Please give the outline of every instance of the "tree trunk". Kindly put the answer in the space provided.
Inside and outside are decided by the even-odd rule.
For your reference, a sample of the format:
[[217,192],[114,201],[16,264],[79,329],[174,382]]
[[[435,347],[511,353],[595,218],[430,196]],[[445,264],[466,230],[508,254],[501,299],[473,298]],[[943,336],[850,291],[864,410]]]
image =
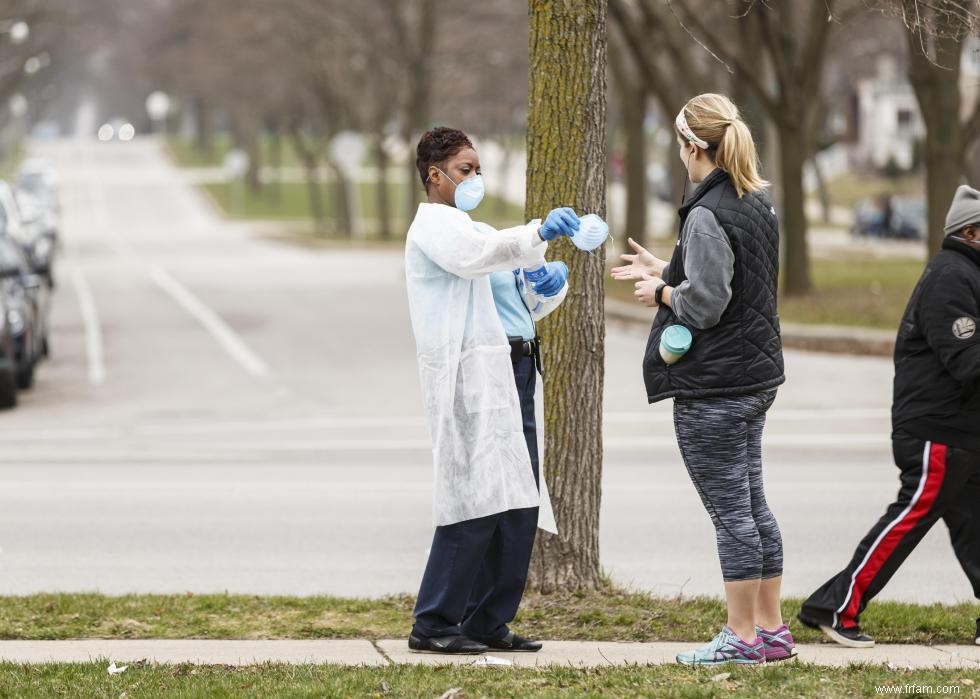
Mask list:
[[196,150],[210,162],[213,152],[213,142],[210,111],[206,100],[202,98],[196,98],[193,112],[194,116],[196,144]]
[[249,192],[253,194],[260,194],[262,190],[262,183],[260,175],[262,164],[262,160],[259,145],[259,135],[254,132],[249,132],[243,144],[244,149],[248,157],[248,167],[245,174],[245,179]]
[[495,200],[495,208],[494,213],[501,218],[505,218],[507,206],[506,188],[510,175],[510,169],[513,151],[510,135],[504,134],[500,140],[500,143],[503,153],[500,165],[500,171],[498,175],[500,179],[500,194]]
[[960,117],[960,96],[959,83],[962,43],[950,38],[935,38],[931,40],[935,51],[932,59],[923,54],[921,40],[914,32],[908,31],[909,56],[909,75],[926,127],[924,160],[926,165],[926,193],[928,220],[927,246],[930,256],[939,250],[943,239],[946,213],[963,173],[963,138]]
[[339,165],[331,159],[328,159],[327,164],[333,174],[334,184],[334,209],[335,213],[334,220],[336,233],[349,238],[353,237],[353,229],[350,188],[352,185]]
[[[538,538],[529,581],[531,588],[545,592],[570,589],[595,589],[602,586],[598,539],[602,462],[602,401],[604,364],[603,249],[595,256],[578,253],[566,239],[550,246],[550,257],[565,259],[569,267],[571,289],[564,304],[541,325],[548,374],[545,389],[545,449],[543,462],[560,532],[557,536],[542,533]],[[594,212],[605,216],[606,44],[606,0],[566,0],[558,4],[547,0],[529,0],[530,46],[528,141],[527,219],[542,217],[553,207],[567,205],[579,212]]]
[[388,174],[388,155],[384,146],[384,133],[380,131],[376,134],[375,147],[376,161],[378,170],[377,187],[378,232],[382,240],[390,240],[392,236],[391,214],[390,209]]
[[625,233],[642,245],[646,245],[647,215],[646,154],[645,124],[646,110],[646,90],[641,83],[633,83],[625,86],[623,98],[623,119],[625,123],[626,145],[625,171],[627,198]]
[[[671,137],[666,149],[667,174],[670,196],[670,202],[673,206],[680,207],[682,198],[684,198],[692,185],[684,163],[678,156],[678,149],[675,136],[675,132],[671,125]],[[678,230],[671,231],[674,235],[679,233],[679,219],[674,219],[675,226]]]
[[814,175],[821,212],[822,222],[829,224],[831,221],[831,204],[825,176],[821,167],[816,152],[811,159],[811,163]]
[[980,140],[972,144],[967,150],[966,164],[965,173],[967,181],[975,185],[980,183]]
[[411,84],[409,88],[406,121],[405,137],[410,153],[408,160],[407,221],[411,222],[415,216],[421,190],[414,154],[417,141],[427,124],[433,82],[430,57],[434,50],[438,20],[435,0],[420,0],[412,5],[418,5],[418,23],[414,30],[414,41],[409,73]]
[[315,235],[321,235],[324,231],[324,208],[318,173],[318,160],[313,150],[305,145],[301,136],[293,131],[292,136],[293,147],[302,162],[306,177],[306,184],[309,207]]
[[[962,154],[955,132],[938,130],[930,125],[927,129],[925,143],[926,191],[928,226],[927,243],[929,257],[939,251],[944,237],[945,218],[956,189],[961,182],[963,173]],[[950,121],[950,128],[958,127],[958,117],[953,112],[953,120],[948,120],[937,114],[936,121]]]
[[803,295],[812,289],[809,269],[806,230],[805,200],[803,182],[803,167],[807,158],[806,139],[801,138],[799,126],[791,120],[777,123],[777,131],[779,140],[782,205],[780,224],[784,251],[782,273],[784,292],[789,295]]
[[282,160],[282,135],[279,127],[274,125],[269,131],[270,145],[269,151],[270,165],[274,173],[271,185],[270,199],[274,202],[277,207],[281,205],[282,197],[282,182],[283,174],[282,169],[283,165]]

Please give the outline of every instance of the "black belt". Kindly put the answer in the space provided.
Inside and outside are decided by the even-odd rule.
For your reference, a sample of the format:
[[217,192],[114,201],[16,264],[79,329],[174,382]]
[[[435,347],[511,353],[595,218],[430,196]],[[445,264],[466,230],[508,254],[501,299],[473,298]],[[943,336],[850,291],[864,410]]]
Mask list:
[[516,337],[512,338],[508,338],[511,348],[511,355],[512,361],[517,362],[523,357],[529,357],[533,358],[538,373],[543,375],[543,371],[540,348],[541,344],[540,338],[538,336],[531,340],[526,340]]

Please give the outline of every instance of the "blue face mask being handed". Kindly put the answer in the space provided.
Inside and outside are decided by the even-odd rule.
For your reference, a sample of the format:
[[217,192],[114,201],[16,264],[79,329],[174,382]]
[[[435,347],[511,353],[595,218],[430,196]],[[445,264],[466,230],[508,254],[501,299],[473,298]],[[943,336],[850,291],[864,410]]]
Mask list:
[[446,173],[437,167],[437,169],[449,179],[455,186],[455,190],[454,201],[457,209],[466,212],[473,210],[481,203],[485,193],[485,189],[482,175],[478,174],[457,183]]

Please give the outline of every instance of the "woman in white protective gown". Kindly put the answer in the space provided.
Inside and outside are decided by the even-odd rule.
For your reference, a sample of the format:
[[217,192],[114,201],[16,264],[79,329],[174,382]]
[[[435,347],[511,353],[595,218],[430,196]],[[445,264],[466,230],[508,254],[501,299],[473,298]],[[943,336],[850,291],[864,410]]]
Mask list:
[[482,653],[490,648],[511,651],[538,651],[542,646],[509,630],[523,594],[536,529],[556,530],[543,474],[539,470],[539,445],[534,412],[540,354],[533,323],[555,308],[566,295],[568,268],[562,263],[543,260],[548,240],[575,233],[580,221],[569,207],[552,210],[543,224],[537,221],[501,231],[472,220],[467,213],[480,203],[484,193],[478,155],[465,133],[444,127],[425,132],[417,146],[417,166],[428,200],[420,204],[406,241],[406,276],[425,410],[432,440],[435,471],[434,517],[435,533],[414,612],[415,622],[408,642],[411,650],[441,653]]

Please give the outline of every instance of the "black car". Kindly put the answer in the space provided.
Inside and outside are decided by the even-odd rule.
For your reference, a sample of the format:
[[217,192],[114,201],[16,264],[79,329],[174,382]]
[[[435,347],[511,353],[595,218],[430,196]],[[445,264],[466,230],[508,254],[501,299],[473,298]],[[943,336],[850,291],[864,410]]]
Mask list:
[[17,400],[17,367],[15,353],[15,341],[10,326],[7,322],[7,309],[2,295],[0,295],[0,409],[15,407]]
[[0,292],[6,312],[5,319],[13,338],[17,386],[23,389],[30,388],[33,384],[35,366],[48,352],[48,333],[50,302],[50,291],[46,283],[33,270],[19,245],[8,236],[0,235]]
[[[51,287],[53,284],[53,257],[57,239],[57,217],[49,212],[41,201],[26,192],[22,192],[20,198],[7,181],[0,180],[0,226],[4,235],[14,240],[21,248],[33,271],[45,277]],[[27,206],[26,213],[22,207],[21,201]]]

